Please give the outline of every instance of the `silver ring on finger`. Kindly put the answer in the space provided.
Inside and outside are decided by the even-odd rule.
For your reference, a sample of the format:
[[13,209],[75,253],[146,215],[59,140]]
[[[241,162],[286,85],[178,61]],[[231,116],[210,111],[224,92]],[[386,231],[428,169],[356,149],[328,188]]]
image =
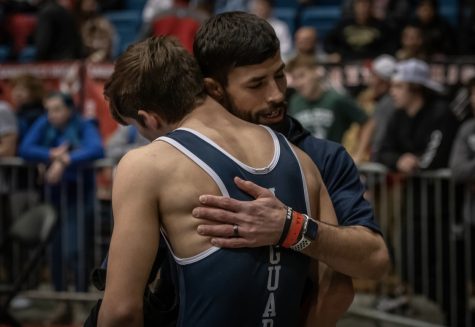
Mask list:
[[239,226],[237,224],[233,224],[233,237],[237,237],[241,236],[239,234]]

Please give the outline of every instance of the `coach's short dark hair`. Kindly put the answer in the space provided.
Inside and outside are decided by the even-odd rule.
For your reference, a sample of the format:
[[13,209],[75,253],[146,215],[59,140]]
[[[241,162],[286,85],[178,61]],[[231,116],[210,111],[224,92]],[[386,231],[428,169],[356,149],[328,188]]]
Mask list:
[[274,56],[280,48],[280,44],[273,28],[266,20],[245,12],[227,12],[209,18],[199,29],[195,37],[194,44],[194,54],[205,77],[211,77],[226,85],[229,72],[236,67],[258,64]]
[[137,110],[142,110],[159,113],[167,122],[172,123],[179,121],[197,105],[205,96],[203,78],[199,67],[194,57],[175,40],[169,37],[162,36],[160,37],[152,37],[128,47],[126,51],[118,58],[112,75],[105,85],[104,94],[109,103],[111,113],[115,120],[122,124],[126,124],[123,118],[128,117],[140,121]]

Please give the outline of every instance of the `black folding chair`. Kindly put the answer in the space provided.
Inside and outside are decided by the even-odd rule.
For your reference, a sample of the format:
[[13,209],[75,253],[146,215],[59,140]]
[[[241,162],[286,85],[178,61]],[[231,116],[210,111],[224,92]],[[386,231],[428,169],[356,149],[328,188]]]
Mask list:
[[22,249],[28,250],[28,255],[26,260],[22,260],[18,274],[16,274],[11,283],[7,285],[0,285],[0,325],[5,324],[16,327],[21,325],[9,312],[9,306],[11,302],[21,290],[31,275],[31,272],[38,264],[43,255],[48,244],[57,221],[57,213],[51,205],[43,204],[32,208],[14,220],[6,238],[0,248],[0,253],[4,253],[11,245],[17,245]]

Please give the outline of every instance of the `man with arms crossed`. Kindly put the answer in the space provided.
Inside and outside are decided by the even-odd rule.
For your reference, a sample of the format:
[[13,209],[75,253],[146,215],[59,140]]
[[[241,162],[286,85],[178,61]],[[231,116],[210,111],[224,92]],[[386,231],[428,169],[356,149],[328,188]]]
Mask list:
[[[265,21],[253,15],[241,12],[231,12],[212,17],[201,26],[195,38],[194,52],[203,73],[207,92],[233,114],[247,121],[269,126],[281,132],[293,143],[307,153],[318,167],[335,209],[339,226],[318,222],[318,238],[303,253],[326,264],[334,270],[352,277],[378,279],[387,271],[389,264],[388,251],[374,218],[371,206],[363,197],[364,189],[359,179],[359,173],[350,157],[341,145],[328,141],[314,138],[286,113],[284,64],[281,59],[278,40],[273,30]],[[212,237],[212,245],[231,248],[254,247],[276,244],[282,232],[285,219],[283,212],[285,205],[270,192],[249,182],[245,190],[250,194],[258,194],[255,200],[246,202],[219,196],[205,195],[200,197],[201,205],[193,210],[194,216],[209,221],[197,227],[199,234]],[[234,224],[239,225],[240,237],[230,238]],[[341,280],[340,276],[334,275],[334,279]]]
[[[204,82],[197,64],[193,57],[175,42],[165,37],[148,39],[129,48],[116,62],[114,73],[106,84],[105,91],[114,118],[124,124],[132,124],[150,140],[166,135],[143,147],[129,152],[118,165],[113,187],[114,228],[110,246],[105,294],[99,314],[99,326],[143,326],[143,295],[158,247],[160,236],[164,237],[177,264],[178,287],[180,294],[179,326],[299,326],[305,320],[305,326],[315,326],[312,311],[304,317],[300,316],[300,307],[305,287],[305,277],[310,274],[310,264],[318,262],[300,253],[314,241],[317,223],[305,214],[323,217],[329,222],[337,223],[330,200],[316,167],[306,154],[286,141],[284,137],[268,128],[248,123],[231,114],[205,93]],[[212,246],[209,239],[196,233],[196,227],[204,222],[191,216],[192,209],[199,205],[198,197],[201,193],[229,196],[244,201],[253,198],[237,188],[235,183],[245,190],[248,184],[244,179],[251,180],[272,191],[290,207],[281,207],[281,213],[286,216],[285,229],[276,245],[242,249],[222,249]],[[239,237],[241,227],[234,224],[232,236]]]

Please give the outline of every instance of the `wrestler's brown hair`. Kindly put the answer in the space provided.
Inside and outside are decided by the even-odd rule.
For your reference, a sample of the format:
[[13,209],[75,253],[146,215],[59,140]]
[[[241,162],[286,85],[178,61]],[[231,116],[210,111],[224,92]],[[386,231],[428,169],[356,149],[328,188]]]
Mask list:
[[205,98],[203,79],[199,67],[193,56],[188,52],[173,38],[161,36],[159,37],[152,37],[130,46],[117,60],[113,74],[105,84],[104,94],[109,103],[110,111],[114,119],[125,125],[124,117],[132,118],[142,123],[137,110],[143,110],[157,113],[169,123],[174,123],[180,120]]

